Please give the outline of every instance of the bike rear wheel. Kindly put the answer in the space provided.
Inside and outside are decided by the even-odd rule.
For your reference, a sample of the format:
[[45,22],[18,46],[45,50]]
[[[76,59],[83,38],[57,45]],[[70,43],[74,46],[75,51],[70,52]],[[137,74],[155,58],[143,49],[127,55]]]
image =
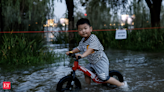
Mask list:
[[[109,71],[109,76],[112,77],[113,77],[119,81],[122,82],[124,81],[122,74],[118,71],[114,70],[110,70],[112,71]],[[117,86],[115,85],[110,84],[106,83],[102,85],[107,86],[111,88],[117,88]]]
[[71,83],[73,80],[73,76],[71,76],[69,75],[64,77],[58,82],[56,90],[60,92],[63,92],[67,90],[69,91],[70,90],[77,90],[81,89],[81,84],[79,80],[75,77],[74,81],[74,85],[71,85]]
[[122,74],[118,71],[114,70],[110,70],[112,71],[109,71],[109,76],[112,77],[116,78],[118,81],[123,82],[124,80]]

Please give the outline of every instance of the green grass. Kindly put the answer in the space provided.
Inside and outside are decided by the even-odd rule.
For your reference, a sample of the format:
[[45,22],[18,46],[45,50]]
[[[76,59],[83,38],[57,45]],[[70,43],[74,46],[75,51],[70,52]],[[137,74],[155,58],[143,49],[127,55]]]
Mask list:
[[33,37],[28,35],[20,34],[4,34],[2,38],[3,38],[2,45],[0,47],[0,67],[4,69],[11,70],[11,71],[16,69],[30,66],[41,65],[58,62],[61,58],[65,57],[58,53],[53,52],[49,52],[47,49],[47,47],[44,47],[44,39],[38,35],[33,36]]
[[[159,51],[164,50],[164,29],[146,29],[144,30],[134,30],[130,32],[131,31],[127,31],[127,39],[121,40],[116,40],[115,37],[115,31],[104,31],[92,32],[92,34],[94,34],[98,37],[100,41],[103,45],[106,48],[123,49],[139,51]],[[81,37],[76,33],[74,33],[75,37],[74,39],[75,39],[74,43],[78,44],[81,39]],[[66,41],[68,40],[64,41],[66,40],[64,39],[68,39],[68,36],[63,36],[62,42]],[[62,36],[63,35],[59,35],[60,39]],[[60,42],[58,40],[60,40],[59,38],[56,42]]]

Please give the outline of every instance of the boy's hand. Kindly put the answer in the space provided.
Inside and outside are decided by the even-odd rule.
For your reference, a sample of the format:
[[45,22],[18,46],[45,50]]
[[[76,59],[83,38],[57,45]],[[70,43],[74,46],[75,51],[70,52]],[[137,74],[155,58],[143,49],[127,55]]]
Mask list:
[[67,51],[66,54],[69,55],[69,53],[73,53],[73,51]]
[[83,58],[83,55],[80,54],[76,54],[76,59],[78,59],[78,56],[82,56],[80,57]]
[[70,55],[69,54],[70,51],[67,51],[66,54],[66,55]]

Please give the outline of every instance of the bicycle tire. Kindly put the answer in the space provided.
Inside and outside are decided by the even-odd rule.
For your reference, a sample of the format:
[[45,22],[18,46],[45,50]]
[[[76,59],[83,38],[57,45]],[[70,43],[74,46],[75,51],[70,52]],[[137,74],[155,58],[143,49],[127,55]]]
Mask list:
[[118,80],[121,82],[125,81],[124,80],[123,76],[120,72],[115,70],[111,70],[110,72],[109,70],[109,75],[110,77],[117,76]]
[[[71,85],[71,81],[73,80],[73,76],[67,75],[69,76],[66,76],[61,79],[60,80],[57,85],[57,86],[56,90],[60,92],[63,92],[70,89]],[[73,90],[77,90],[81,89],[81,84],[79,80],[79,78],[78,80],[75,76],[74,83],[75,88],[73,88]],[[65,82],[66,83],[67,83],[65,88],[64,86]]]

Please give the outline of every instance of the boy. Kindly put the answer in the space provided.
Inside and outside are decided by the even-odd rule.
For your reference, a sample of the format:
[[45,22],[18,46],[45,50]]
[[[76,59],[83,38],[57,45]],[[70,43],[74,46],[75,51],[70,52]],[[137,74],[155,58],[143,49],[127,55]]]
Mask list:
[[[122,82],[122,83],[117,80],[114,78],[109,76],[109,61],[106,55],[103,50],[104,50],[104,49],[98,38],[95,36],[97,35],[91,34],[92,30],[92,28],[88,19],[84,18],[83,18],[79,20],[78,21],[76,25],[78,33],[81,37],[83,37],[79,44],[79,46],[73,50],[72,51],[73,53],[84,52],[83,54],[76,54],[76,59],[79,56],[81,56],[81,58],[87,57],[89,62],[91,62],[85,67],[91,71],[95,70],[95,71],[99,78],[100,79],[107,83],[109,83],[115,85],[116,85],[121,88],[128,88],[127,82]],[[86,75],[85,76],[85,80],[89,85],[91,82],[91,78]],[[68,55],[69,53],[69,51],[65,53]]]

